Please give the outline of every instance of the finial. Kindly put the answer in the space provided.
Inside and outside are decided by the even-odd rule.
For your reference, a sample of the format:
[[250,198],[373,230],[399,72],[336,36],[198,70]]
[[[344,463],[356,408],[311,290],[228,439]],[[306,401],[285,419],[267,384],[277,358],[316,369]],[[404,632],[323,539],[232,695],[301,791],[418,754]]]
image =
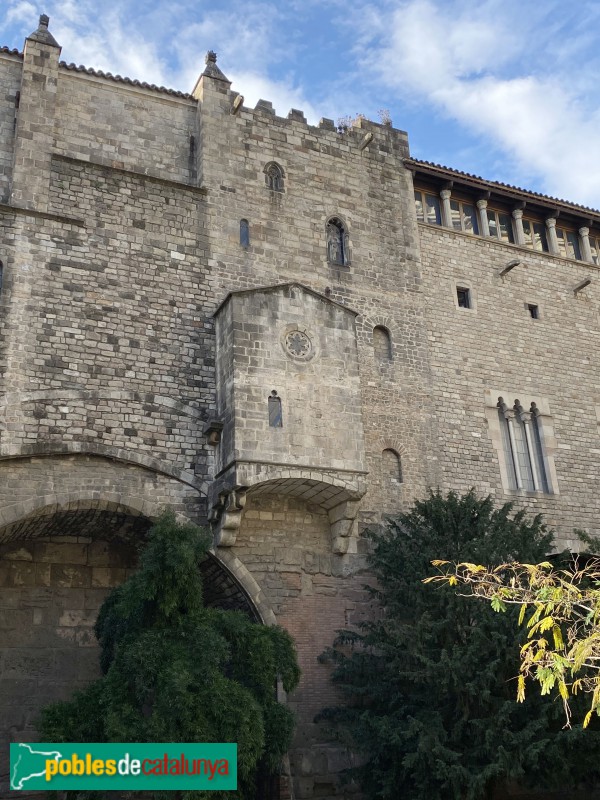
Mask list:
[[27,38],[32,41],[36,41],[50,46],[60,48],[60,47],[48,29],[49,23],[49,16],[45,14],[41,14],[39,18],[38,29]]
[[217,54],[210,49],[205,56],[205,69],[202,74],[204,76],[223,81],[229,84],[231,83],[216,64],[217,58]]

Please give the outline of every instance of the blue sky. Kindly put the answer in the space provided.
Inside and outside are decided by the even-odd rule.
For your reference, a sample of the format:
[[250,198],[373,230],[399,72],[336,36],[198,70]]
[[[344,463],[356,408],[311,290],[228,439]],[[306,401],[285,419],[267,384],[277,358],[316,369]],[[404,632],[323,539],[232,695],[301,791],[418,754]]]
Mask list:
[[335,118],[361,113],[377,121],[380,108],[389,110],[394,126],[408,131],[413,156],[600,209],[600,2],[596,0],[543,0],[290,0],[286,2],[243,0],[104,0],[45,0],[41,7],[28,0],[0,0],[0,44],[21,48],[26,35],[36,28],[40,12],[50,15],[50,29],[63,48],[61,59],[189,92],[202,69],[205,51],[215,49],[219,65],[251,107],[260,98],[272,101],[278,113],[285,116],[291,107],[302,109],[313,124],[321,117]]

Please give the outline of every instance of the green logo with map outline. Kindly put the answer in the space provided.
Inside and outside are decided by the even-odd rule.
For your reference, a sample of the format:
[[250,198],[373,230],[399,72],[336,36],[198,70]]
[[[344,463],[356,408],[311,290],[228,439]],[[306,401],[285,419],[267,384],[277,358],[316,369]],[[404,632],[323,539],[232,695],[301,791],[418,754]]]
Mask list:
[[232,743],[69,743],[11,743],[10,748],[10,789],[15,791],[114,790],[237,790],[237,745]]

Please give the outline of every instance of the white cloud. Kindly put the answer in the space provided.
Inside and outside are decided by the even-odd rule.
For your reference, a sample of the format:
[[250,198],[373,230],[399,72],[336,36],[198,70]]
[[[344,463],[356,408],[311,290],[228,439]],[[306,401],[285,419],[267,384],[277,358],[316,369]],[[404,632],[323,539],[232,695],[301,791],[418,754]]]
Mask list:
[[16,2],[11,2],[6,10],[5,17],[5,22],[9,24],[14,23],[27,23],[31,24],[32,21],[37,20],[36,9],[34,4],[26,0],[19,0]]
[[569,72],[581,70],[581,51],[562,48],[560,69],[545,59],[544,71],[532,69],[540,60],[540,38],[545,38],[544,47],[551,47],[550,33],[564,38],[565,30],[553,31],[534,25],[541,20],[527,19],[527,13],[514,16],[509,4],[500,0],[490,0],[477,8],[471,3],[434,3],[429,0],[412,0],[397,7],[388,19],[389,29],[380,39],[375,58],[386,86],[413,96],[467,127],[468,131],[487,138],[493,148],[499,147],[518,164],[522,173],[539,176],[546,192],[579,202],[600,205],[600,131],[598,127],[597,98],[593,104],[580,94],[587,82],[574,84]]

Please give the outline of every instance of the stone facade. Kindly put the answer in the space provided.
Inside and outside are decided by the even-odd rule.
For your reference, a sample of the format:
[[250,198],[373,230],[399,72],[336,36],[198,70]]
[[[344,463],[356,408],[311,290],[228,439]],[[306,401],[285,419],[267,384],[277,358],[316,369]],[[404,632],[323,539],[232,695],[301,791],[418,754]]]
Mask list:
[[[284,625],[295,636],[304,677],[290,702],[300,721],[281,792],[295,798],[351,797],[335,777],[350,759],[314,724],[314,715],[335,698],[319,656],[338,630],[368,616],[365,526],[425,495],[429,488],[475,489],[544,513],[563,543],[577,549],[574,527],[596,532],[599,502],[591,479],[600,463],[600,379],[597,366],[599,309],[594,254],[599,213],[411,160],[406,133],[361,119],[341,134],[326,118],[312,128],[297,109],[282,119],[265,100],[249,110],[209,53],[205,71],[189,95],[66,65],[43,17],[22,52],[0,50],[0,566],[0,735],[3,741],[33,739],[38,707],[94,676],[96,667],[90,624],[107,589],[123,580],[135,563],[135,548],[162,507],[215,530],[214,554],[202,565],[208,603],[241,609],[263,623]],[[493,235],[502,221],[487,213],[510,215],[513,242]],[[548,230],[545,250],[526,235],[541,220]],[[432,205],[428,216],[415,205],[415,186]],[[469,208],[477,209],[480,236],[468,231]],[[580,242],[580,251],[561,255],[560,242]],[[0,796],[6,795],[6,767],[1,764]]]

